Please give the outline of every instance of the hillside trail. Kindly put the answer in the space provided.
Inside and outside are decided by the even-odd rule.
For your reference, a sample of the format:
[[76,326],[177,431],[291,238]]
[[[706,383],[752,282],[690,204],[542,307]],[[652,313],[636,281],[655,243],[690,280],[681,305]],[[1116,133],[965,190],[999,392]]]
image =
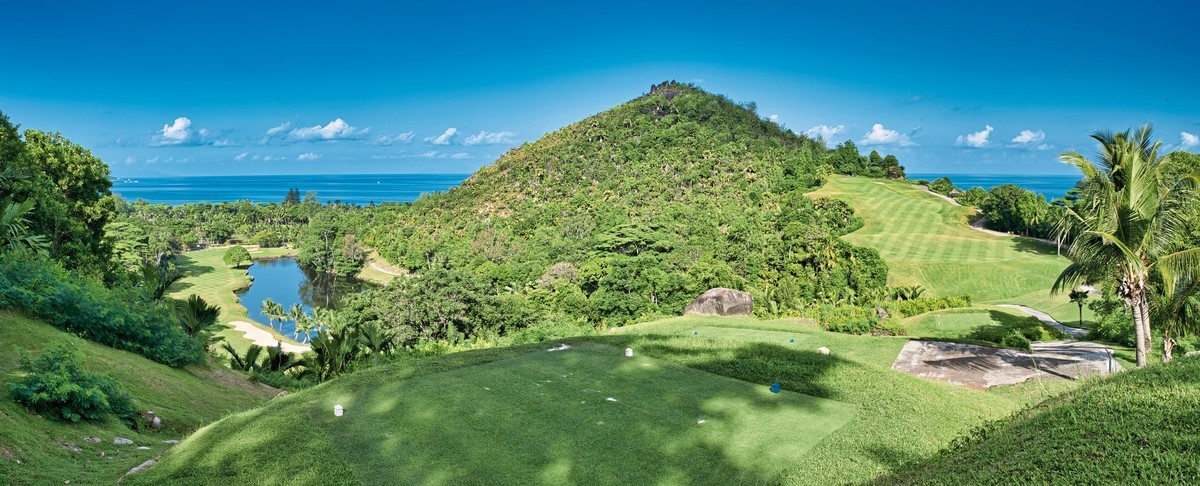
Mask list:
[[1072,341],[1081,339],[1087,336],[1088,330],[1065,325],[1055,320],[1053,317],[1046,313],[1026,306],[1014,304],[998,304],[997,307],[1014,309],[1037,318],[1042,322],[1055,328],[1069,335]]

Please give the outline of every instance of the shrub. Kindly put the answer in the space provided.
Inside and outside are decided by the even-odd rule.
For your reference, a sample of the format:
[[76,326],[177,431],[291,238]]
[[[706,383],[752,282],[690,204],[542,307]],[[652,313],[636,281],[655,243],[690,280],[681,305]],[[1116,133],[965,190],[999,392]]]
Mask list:
[[1107,296],[1102,299],[1088,302],[1087,306],[1096,314],[1096,322],[1088,334],[1088,339],[1104,341],[1130,346],[1135,344],[1135,332],[1131,315],[1127,313],[1124,305],[1120,300]]
[[243,262],[250,261],[251,257],[248,251],[244,247],[237,245],[227,249],[223,255],[223,262],[230,266],[237,267],[241,266]]
[[127,421],[132,421],[135,415],[131,400],[115,381],[105,376],[88,374],[81,369],[81,353],[67,341],[47,347],[40,356],[34,359],[22,355],[21,366],[29,372],[22,380],[10,383],[12,399],[41,414],[54,416],[73,422],[84,420],[99,420],[109,413]]
[[879,328],[880,324],[873,308],[849,306],[835,306],[827,305],[819,307],[817,316],[822,327],[827,331],[851,334],[865,334]]
[[899,301],[890,306],[892,313],[898,313],[902,316],[909,317],[935,311],[954,308],[963,308],[971,306],[971,300],[969,296],[954,296],[952,297],[921,297],[909,300]]
[[1002,338],[999,344],[1003,347],[1023,350],[1027,352],[1031,351],[1031,341],[1026,336],[1015,330]]
[[66,270],[57,263],[9,254],[0,260],[0,308],[24,311],[59,328],[104,345],[137,353],[155,361],[172,366],[181,366],[199,361],[203,356],[203,348],[198,341],[188,336],[176,323],[169,306],[150,298],[146,290],[128,287],[107,288],[97,281]]

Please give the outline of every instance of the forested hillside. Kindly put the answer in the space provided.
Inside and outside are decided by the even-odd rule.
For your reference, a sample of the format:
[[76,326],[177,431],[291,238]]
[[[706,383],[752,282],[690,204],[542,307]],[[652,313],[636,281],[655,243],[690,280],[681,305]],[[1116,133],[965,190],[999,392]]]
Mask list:
[[385,301],[407,303],[397,316],[376,316],[414,331],[414,337],[448,338],[471,322],[502,332],[539,322],[562,321],[618,325],[655,315],[680,313],[688,301],[710,287],[725,286],[753,292],[762,313],[778,313],[820,302],[853,302],[883,293],[887,269],[874,250],[847,245],[836,237],[861,224],[844,202],[802,196],[835,170],[823,142],[788,131],[756,114],[752,104],[741,105],[686,84],[663,83],[645,95],[515,148],[449,192],[424,197],[397,213],[393,222],[379,217],[362,238],[391,261],[423,276],[389,288]]

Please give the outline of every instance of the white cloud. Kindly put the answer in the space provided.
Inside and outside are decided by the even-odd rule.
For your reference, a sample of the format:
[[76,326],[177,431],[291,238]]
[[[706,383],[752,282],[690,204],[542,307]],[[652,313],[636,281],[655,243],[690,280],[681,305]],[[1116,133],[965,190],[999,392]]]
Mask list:
[[276,141],[289,142],[349,140],[361,138],[368,134],[369,128],[359,129],[349,124],[341,118],[337,118],[325,125],[316,125],[309,127],[292,128],[291,122],[287,122],[267,130],[266,134],[262,142]]
[[1185,148],[1189,148],[1194,147],[1200,145],[1200,137],[1195,134],[1187,132],[1180,132],[1181,147]]
[[312,161],[317,160],[323,157],[323,155],[311,152],[305,152],[307,153],[300,154],[297,158],[297,160],[302,161]]
[[273,137],[285,132],[292,126],[290,121],[282,124],[278,126],[268,129],[266,133],[267,137]]
[[383,145],[388,146],[398,144],[410,143],[413,139],[415,135],[413,131],[409,131],[392,136],[384,135],[375,138],[372,143],[376,145]]
[[434,158],[438,156],[439,152],[435,150],[431,150],[420,154],[421,157],[430,158]]
[[882,124],[877,123],[872,126],[872,130],[866,134],[859,143],[864,146],[877,145],[886,145],[893,144],[905,147],[916,145],[908,135],[899,133],[898,131],[885,128]]
[[323,126],[319,125],[294,129],[288,133],[288,139],[296,141],[327,140],[350,139],[356,138],[367,133],[368,129],[364,129],[360,130],[350,125],[341,118],[337,118]]
[[435,145],[449,145],[453,143],[454,139],[457,135],[458,131],[456,128],[452,127],[447,129],[440,135],[436,137],[426,137],[424,140],[429,143]]
[[514,142],[512,138],[515,134],[509,131],[491,132],[482,131],[477,134],[469,136],[464,140],[464,145],[510,144]]
[[243,152],[233,158],[236,161],[241,161],[245,160],[248,155],[248,152]]
[[164,125],[158,136],[158,140],[163,144],[178,144],[186,142],[190,140],[192,135],[190,128],[192,123],[190,119],[186,117],[179,117],[174,120],[173,124],[168,125]]
[[1022,130],[1016,137],[1011,140],[1013,143],[1028,144],[1040,143],[1045,139],[1045,135],[1043,131]]
[[835,127],[831,127],[824,125],[819,125],[804,131],[805,135],[811,138],[818,138],[818,137],[827,142],[833,142],[832,138],[845,131],[845,125],[838,125]]
[[779,115],[777,114],[772,114],[768,116],[768,119],[773,122],[777,122],[779,119]]
[[977,148],[982,148],[988,145],[990,135],[994,129],[991,125],[985,125],[985,129],[981,131],[965,135],[960,135],[956,140],[956,145],[961,146],[965,146]]
[[451,159],[455,159],[457,160],[462,159],[466,159],[470,158],[470,154],[465,152],[458,152],[450,156]]
[[137,160],[135,157],[129,156],[125,159],[126,164],[132,164],[136,162]]

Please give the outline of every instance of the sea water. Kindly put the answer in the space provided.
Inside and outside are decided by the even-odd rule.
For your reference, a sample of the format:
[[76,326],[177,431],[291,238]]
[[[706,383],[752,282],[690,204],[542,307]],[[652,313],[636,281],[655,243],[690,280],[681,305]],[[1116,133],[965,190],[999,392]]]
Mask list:
[[140,198],[152,203],[180,204],[203,202],[213,203],[246,200],[257,203],[282,202],[290,188],[298,188],[302,196],[308,192],[315,192],[321,203],[337,201],[347,204],[360,204],[415,201],[422,193],[445,191],[457,186],[470,175],[466,174],[354,174],[350,175],[278,175],[121,178],[114,180],[112,192],[131,202]]

